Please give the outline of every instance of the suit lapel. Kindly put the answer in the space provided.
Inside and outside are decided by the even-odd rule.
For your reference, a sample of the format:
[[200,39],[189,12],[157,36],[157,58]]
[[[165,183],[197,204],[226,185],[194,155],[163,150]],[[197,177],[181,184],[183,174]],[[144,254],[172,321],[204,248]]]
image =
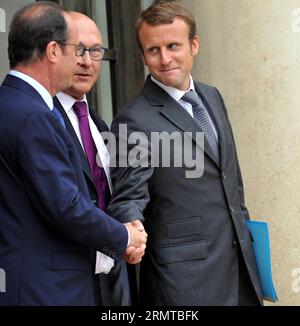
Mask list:
[[102,132],[109,131],[109,129],[104,121],[102,120],[101,119],[91,107],[89,107],[89,112],[92,119],[100,133]]
[[222,120],[223,112],[222,108],[220,107],[220,103],[217,99],[217,98],[212,96],[208,93],[206,88],[202,87],[199,83],[195,83],[195,87],[198,94],[202,94],[201,95],[212,119],[217,129],[218,134],[218,138],[220,153],[220,163],[222,167],[222,163],[225,159],[226,155],[226,139],[224,131],[225,131],[224,125],[224,121]]
[[170,97],[162,108],[160,109],[160,113],[167,119],[175,125],[184,132],[189,132],[188,135],[200,146],[202,150],[204,150],[203,145],[202,143],[198,143],[196,136],[196,132],[202,132],[202,131],[192,118],[174,99]]
[[201,148],[218,166],[219,164],[215,159],[215,157],[208,144],[206,139],[204,139],[204,147],[197,141],[196,136],[196,132],[203,132],[193,118],[187,113],[183,107],[168,94],[162,89],[152,81],[149,76],[145,85],[144,93],[151,105],[157,106],[161,106],[160,113],[167,119],[175,125],[184,132],[188,132],[197,145],[201,147]]
[[66,113],[58,99],[54,96],[54,103],[55,107],[59,110],[62,115],[65,122],[66,128],[73,141],[80,156],[83,170],[86,176],[93,182],[93,180],[87,158],[82,147],[80,142],[74,129]]

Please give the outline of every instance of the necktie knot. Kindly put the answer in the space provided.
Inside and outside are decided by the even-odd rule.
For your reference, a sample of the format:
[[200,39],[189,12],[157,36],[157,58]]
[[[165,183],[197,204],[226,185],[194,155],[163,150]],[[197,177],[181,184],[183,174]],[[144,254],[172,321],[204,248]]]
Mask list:
[[74,111],[76,115],[78,118],[79,119],[83,117],[86,117],[87,115],[87,106],[85,102],[83,101],[76,101],[73,106]]
[[195,91],[191,90],[191,91],[186,92],[182,97],[181,99],[189,103],[194,107],[197,106],[203,106],[203,104],[201,100]]

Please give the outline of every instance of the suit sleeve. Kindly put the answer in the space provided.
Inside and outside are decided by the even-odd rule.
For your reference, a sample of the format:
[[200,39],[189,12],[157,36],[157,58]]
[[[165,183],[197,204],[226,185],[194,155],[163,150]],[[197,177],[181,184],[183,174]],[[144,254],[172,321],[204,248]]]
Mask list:
[[[143,212],[147,205],[150,199],[149,190],[149,181],[154,171],[147,162],[150,156],[149,143],[149,134],[137,119],[133,116],[123,111],[118,117],[113,120],[111,130],[116,139],[116,153],[112,154],[112,158],[115,163],[115,167],[111,167],[111,175],[113,186],[112,198],[108,210],[109,214],[114,217],[123,222],[131,221],[137,219],[144,221]],[[140,165],[132,159],[136,144],[129,144],[127,137],[137,132],[144,139],[139,142],[140,153],[139,151],[139,162],[145,162]],[[127,133],[122,132],[125,125],[127,129]],[[123,145],[119,146],[122,141]]]
[[81,170],[80,161],[73,157],[77,155],[72,142],[68,135],[58,123],[49,111],[49,114],[34,114],[27,118],[19,133],[18,150],[18,161],[23,172],[24,188],[41,217],[50,227],[73,240],[86,246],[103,252],[118,260],[122,258],[127,245],[128,235],[126,228],[120,223],[94,206],[88,199],[86,195],[79,191],[78,184],[85,185]]
[[[234,146],[236,163],[237,165],[238,188],[240,199],[241,208],[244,218],[248,220],[250,219],[248,210],[245,204],[245,200],[243,182],[240,168],[236,149],[236,146]],[[215,88],[221,101],[223,110],[226,118],[227,124],[233,140],[235,145],[234,137],[230,121],[228,115],[226,107],[223,99],[219,91]]]

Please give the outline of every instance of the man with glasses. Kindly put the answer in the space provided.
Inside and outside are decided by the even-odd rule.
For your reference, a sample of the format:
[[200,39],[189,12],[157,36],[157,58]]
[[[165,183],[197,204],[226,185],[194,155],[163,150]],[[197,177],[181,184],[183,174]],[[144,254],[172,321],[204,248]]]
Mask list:
[[[60,111],[64,119],[67,130],[75,143],[81,158],[86,182],[91,197],[96,206],[105,211],[108,202],[110,198],[111,184],[109,172],[109,155],[100,133],[109,129],[105,123],[90,106],[87,100],[86,93],[90,91],[93,86],[96,82],[99,75],[102,60],[106,50],[102,44],[102,38],[99,30],[94,22],[88,17],[80,13],[74,12],[69,13],[78,27],[79,35],[79,46],[76,46],[76,54],[83,59],[77,65],[72,86],[59,93],[54,100],[55,105]],[[99,305],[130,305],[130,297],[126,267],[125,263],[119,263],[99,252],[97,253],[96,276],[97,283],[95,284],[97,296],[97,301]],[[102,173],[103,179],[97,178],[93,173],[92,168],[93,163],[88,160],[88,150],[84,141],[85,132],[81,126],[82,122],[81,113],[78,112],[83,109],[86,110],[87,119],[93,141],[97,150],[99,159],[98,160]],[[100,196],[105,196],[104,203]],[[66,45],[73,45],[75,44],[63,43]]]
[[72,17],[57,5],[50,2],[35,2],[19,10],[13,17],[9,34],[9,59],[11,69],[0,88],[0,221],[0,269],[4,271],[6,276],[5,292],[0,292],[0,305],[82,305],[87,306],[95,304],[94,291],[94,276],[96,249],[119,261],[138,262],[142,256],[147,235],[138,230],[134,224],[121,224],[94,205],[91,201],[82,170],[81,162],[73,141],[67,133],[59,112],[53,105],[53,96],[61,90],[71,86],[75,69],[84,59],[77,54],[78,47],[62,46],[63,43],[78,44],[78,31]]
[[[91,48],[86,48],[84,45],[80,44],[76,44],[64,42],[59,43],[62,45],[70,45],[74,47],[75,47],[76,55],[82,57],[85,55],[85,52],[89,52],[90,58],[95,61],[99,61],[103,59],[104,55],[107,50],[106,48],[102,47],[102,45],[97,45]],[[73,12],[75,13],[71,13],[71,15],[74,15],[78,13]]]

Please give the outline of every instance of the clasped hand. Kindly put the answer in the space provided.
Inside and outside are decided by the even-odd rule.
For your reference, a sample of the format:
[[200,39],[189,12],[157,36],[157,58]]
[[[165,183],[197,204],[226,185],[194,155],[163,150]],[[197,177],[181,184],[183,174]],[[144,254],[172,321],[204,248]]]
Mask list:
[[125,252],[124,259],[127,263],[132,264],[136,264],[140,262],[145,252],[147,238],[147,234],[144,229],[143,224],[138,220],[132,221],[134,222],[124,224],[128,231],[130,236],[130,242]]

